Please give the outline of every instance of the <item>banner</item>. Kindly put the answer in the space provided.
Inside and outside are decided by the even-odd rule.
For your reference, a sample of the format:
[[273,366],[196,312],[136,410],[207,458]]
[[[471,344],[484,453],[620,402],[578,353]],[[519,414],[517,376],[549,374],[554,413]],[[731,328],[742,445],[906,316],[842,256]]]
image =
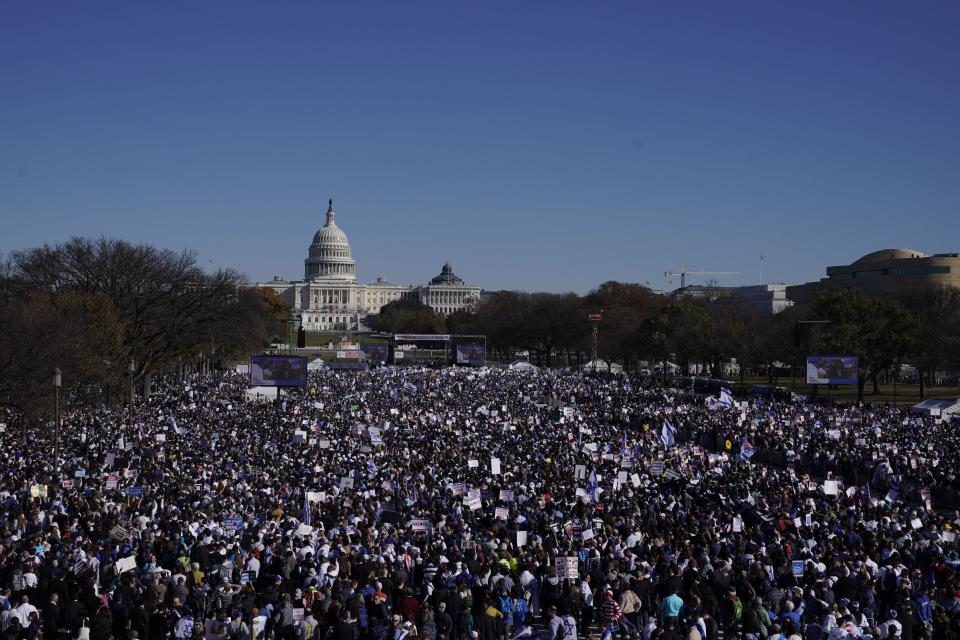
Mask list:
[[578,570],[578,558],[575,556],[570,556],[568,557],[562,556],[556,558],[557,576],[562,579],[576,579],[579,577]]

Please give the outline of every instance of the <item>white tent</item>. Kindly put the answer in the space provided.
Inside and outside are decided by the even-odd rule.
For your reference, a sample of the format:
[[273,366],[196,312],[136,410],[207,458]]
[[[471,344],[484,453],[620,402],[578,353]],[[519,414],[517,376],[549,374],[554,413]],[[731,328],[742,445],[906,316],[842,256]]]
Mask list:
[[606,361],[599,359],[584,364],[582,371],[586,373],[595,373],[593,372],[604,373],[621,374],[623,373],[623,369],[622,365],[615,363],[608,364]]
[[538,367],[525,360],[514,360],[509,366],[510,370],[528,371],[537,370]]
[[915,405],[911,408],[911,413],[927,417],[940,417],[946,419],[960,417],[960,399],[956,400],[943,400],[927,399]]
[[321,369],[324,367],[324,363],[322,359],[318,357],[308,362],[307,367],[308,371],[313,371]]
[[268,386],[254,386],[249,388],[248,388],[245,394],[247,401],[260,402],[270,401],[277,397],[277,388]]

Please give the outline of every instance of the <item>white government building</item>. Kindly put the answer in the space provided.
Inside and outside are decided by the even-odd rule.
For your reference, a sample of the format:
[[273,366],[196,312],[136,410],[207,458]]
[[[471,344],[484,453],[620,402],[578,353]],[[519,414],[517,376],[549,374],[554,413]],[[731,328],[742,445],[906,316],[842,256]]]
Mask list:
[[260,287],[270,288],[283,297],[306,331],[322,331],[331,330],[358,331],[365,330],[361,322],[367,316],[378,313],[384,305],[403,298],[416,299],[443,315],[473,306],[480,298],[481,287],[467,284],[454,273],[449,263],[445,263],[440,274],[424,285],[394,285],[380,278],[369,284],[357,283],[356,266],[346,234],[336,223],[331,198],[326,216],[326,224],[315,233],[305,262],[304,281],[286,281],[277,276],[270,282],[255,284]]

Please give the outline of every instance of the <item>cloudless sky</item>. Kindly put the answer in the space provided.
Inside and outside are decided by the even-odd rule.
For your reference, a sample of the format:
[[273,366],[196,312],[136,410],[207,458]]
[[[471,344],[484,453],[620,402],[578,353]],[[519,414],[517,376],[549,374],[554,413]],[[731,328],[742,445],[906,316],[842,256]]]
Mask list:
[[414,2],[186,2],[44,2],[0,0],[0,253],[81,236],[107,235],[168,248],[196,250],[203,265],[235,267],[253,279],[302,278],[307,247],[333,196],[338,222],[350,238],[360,279],[422,284],[449,259],[459,276],[486,288],[585,292],[607,278],[670,287],[663,271],[680,268],[742,272],[717,278],[723,283],[757,283],[762,253],[764,280],[799,282],[820,278],[827,264],[844,264],[878,248],[905,247],[933,253],[960,250],[960,3],[954,2]]

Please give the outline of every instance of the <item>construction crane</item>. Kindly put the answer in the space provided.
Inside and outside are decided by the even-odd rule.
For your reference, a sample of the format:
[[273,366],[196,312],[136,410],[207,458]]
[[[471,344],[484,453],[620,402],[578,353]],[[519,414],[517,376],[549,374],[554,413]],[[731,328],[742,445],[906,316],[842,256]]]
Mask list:
[[665,272],[665,277],[680,276],[680,288],[682,289],[686,287],[686,277],[689,275],[738,275],[739,272],[702,271],[687,271],[682,265],[681,268],[678,272]]

